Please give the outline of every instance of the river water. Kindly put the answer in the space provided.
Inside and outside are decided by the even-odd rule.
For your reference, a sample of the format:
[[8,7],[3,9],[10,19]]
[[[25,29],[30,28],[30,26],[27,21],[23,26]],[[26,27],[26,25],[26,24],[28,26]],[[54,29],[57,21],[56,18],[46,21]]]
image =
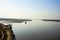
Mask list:
[[11,24],[14,26],[12,27],[15,35],[16,40],[58,40],[60,37],[60,22],[47,22],[38,20],[34,20],[30,22],[29,21],[26,25],[23,21],[23,23],[17,23]]

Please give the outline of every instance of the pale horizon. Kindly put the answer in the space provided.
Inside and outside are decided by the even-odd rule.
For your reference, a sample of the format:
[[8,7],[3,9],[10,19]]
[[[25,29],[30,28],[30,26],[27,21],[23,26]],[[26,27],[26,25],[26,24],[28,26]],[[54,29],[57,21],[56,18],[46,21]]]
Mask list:
[[33,19],[38,19],[45,18],[58,19],[60,18],[60,1],[58,0],[0,0],[0,18],[25,18],[30,19],[28,18]]

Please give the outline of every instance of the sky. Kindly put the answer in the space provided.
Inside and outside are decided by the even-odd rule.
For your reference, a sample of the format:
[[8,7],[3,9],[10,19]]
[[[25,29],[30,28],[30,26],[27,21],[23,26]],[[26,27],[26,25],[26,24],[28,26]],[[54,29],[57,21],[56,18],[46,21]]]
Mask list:
[[27,18],[34,19],[40,19],[45,18],[56,19],[60,19],[60,0],[0,0],[0,18],[25,18],[29,19]]

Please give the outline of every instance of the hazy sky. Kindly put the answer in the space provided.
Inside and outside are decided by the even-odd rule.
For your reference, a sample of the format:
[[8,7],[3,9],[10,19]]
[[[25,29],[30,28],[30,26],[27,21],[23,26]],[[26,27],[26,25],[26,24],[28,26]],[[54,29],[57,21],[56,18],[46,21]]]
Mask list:
[[7,18],[7,17],[10,18],[33,18],[31,19],[36,18],[36,19],[43,18],[52,18],[56,19],[54,18],[59,19],[60,17],[60,0],[0,0],[0,19],[1,17],[4,18],[2,17]]

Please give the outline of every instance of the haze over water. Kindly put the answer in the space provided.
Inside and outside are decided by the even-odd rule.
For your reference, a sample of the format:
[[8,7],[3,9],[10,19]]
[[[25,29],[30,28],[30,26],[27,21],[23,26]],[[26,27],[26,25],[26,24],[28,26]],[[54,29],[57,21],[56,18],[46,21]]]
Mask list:
[[60,34],[60,23],[58,22],[46,22],[39,20],[35,20],[31,22],[29,22],[26,24],[23,23],[19,24],[13,24],[13,30],[15,34],[17,40],[41,40],[39,39],[43,40],[46,40],[50,38],[52,40],[52,39],[56,39],[59,38]]
[[[24,18],[29,19],[60,19],[60,0],[0,0],[0,18],[13,18],[26,19]],[[44,38],[42,39],[49,37],[47,38],[54,38],[52,37],[56,38],[58,38],[56,37],[60,35],[59,33],[60,33],[59,31],[60,27],[60,22],[44,22],[40,20],[34,20],[31,22],[26,23],[28,24],[23,23],[17,24],[13,24],[13,30],[15,34],[17,40],[20,40],[21,38],[21,40],[29,38],[27,39],[34,39],[32,40],[37,39]],[[51,37],[50,37],[50,36],[51,36]]]

